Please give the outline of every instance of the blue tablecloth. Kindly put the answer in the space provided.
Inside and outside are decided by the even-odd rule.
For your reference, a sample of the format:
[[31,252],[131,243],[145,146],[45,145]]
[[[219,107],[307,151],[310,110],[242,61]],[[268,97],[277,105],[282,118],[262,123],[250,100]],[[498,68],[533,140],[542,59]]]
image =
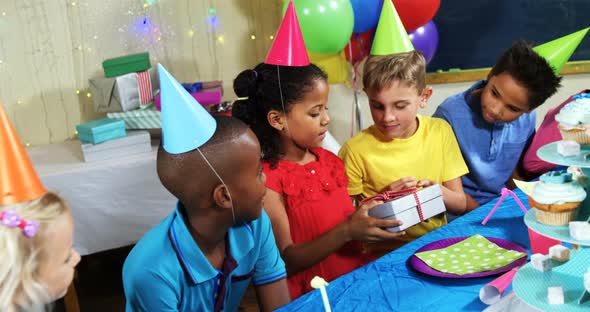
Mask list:
[[[334,312],[351,311],[480,311],[487,307],[479,299],[479,289],[498,276],[492,276],[483,278],[463,279],[453,279],[433,277],[417,272],[410,267],[408,260],[418,249],[429,243],[447,238],[478,234],[513,241],[530,250],[530,246],[527,229],[523,220],[524,214],[512,197],[508,195],[485,226],[480,223],[494,206],[498,199],[492,201],[440,228],[370,263],[331,282],[327,289],[332,309]],[[279,311],[324,311],[320,291],[316,289],[278,310]],[[524,205],[528,206],[527,197],[519,190],[514,191]]]

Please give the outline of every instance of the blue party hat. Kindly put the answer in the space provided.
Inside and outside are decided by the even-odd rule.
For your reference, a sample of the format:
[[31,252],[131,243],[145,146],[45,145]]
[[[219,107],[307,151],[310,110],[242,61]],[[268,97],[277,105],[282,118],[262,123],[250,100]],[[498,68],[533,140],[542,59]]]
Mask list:
[[203,145],[213,136],[217,125],[215,120],[182,86],[162,65],[158,64],[159,77],[160,81],[161,109],[163,144],[164,149],[169,153],[176,154],[184,153],[195,149]]

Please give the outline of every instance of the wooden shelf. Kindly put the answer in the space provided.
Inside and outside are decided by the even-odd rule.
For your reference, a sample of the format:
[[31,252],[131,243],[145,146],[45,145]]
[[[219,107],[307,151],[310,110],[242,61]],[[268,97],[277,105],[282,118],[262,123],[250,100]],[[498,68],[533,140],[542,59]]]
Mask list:
[[[428,73],[426,78],[427,84],[433,84],[454,83],[474,81],[486,78],[488,73],[491,69],[491,67],[486,68],[472,69],[455,71],[437,72]],[[575,61],[569,62],[562,68],[560,75],[569,75],[590,73],[590,61]]]

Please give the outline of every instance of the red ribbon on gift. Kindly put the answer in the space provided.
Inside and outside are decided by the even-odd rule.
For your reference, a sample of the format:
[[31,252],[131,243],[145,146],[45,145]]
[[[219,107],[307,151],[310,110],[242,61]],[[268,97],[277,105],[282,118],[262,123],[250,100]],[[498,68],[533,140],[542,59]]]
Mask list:
[[140,106],[142,107],[152,102],[153,100],[152,86],[149,71],[145,70],[147,71],[137,72],[137,79],[138,83],[139,95]]
[[368,198],[363,199],[360,204],[363,204],[371,200],[379,200],[385,202],[389,202],[399,198],[404,197],[408,195],[413,194],[413,196],[417,205],[418,212],[421,223],[424,221],[423,213],[420,201],[418,197],[416,188],[409,188],[399,191],[387,191]]
[[423,213],[420,201],[416,192],[414,191],[413,193],[415,201],[417,205],[418,212],[420,220],[422,223],[424,220]]

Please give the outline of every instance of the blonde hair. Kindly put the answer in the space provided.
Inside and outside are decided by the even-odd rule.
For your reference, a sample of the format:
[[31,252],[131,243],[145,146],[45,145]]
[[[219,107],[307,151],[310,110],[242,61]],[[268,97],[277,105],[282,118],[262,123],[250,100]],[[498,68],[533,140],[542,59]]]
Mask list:
[[37,220],[39,224],[39,230],[36,235],[31,238],[26,237],[20,228],[11,228],[0,224],[0,249],[2,253],[0,260],[0,311],[7,312],[32,311],[46,311],[46,305],[50,300],[46,286],[39,281],[39,266],[51,256],[50,251],[45,248],[47,241],[46,232],[52,222],[70,211],[65,202],[58,194],[49,192],[40,198],[23,203],[13,204],[0,206],[0,211],[12,209],[24,220]]
[[416,50],[414,51],[382,56],[370,56],[364,65],[363,76],[363,84],[365,89],[378,92],[387,87],[396,80],[409,86],[415,86],[420,95],[426,86],[426,76],[425,71],[426,63],[422,54]]

